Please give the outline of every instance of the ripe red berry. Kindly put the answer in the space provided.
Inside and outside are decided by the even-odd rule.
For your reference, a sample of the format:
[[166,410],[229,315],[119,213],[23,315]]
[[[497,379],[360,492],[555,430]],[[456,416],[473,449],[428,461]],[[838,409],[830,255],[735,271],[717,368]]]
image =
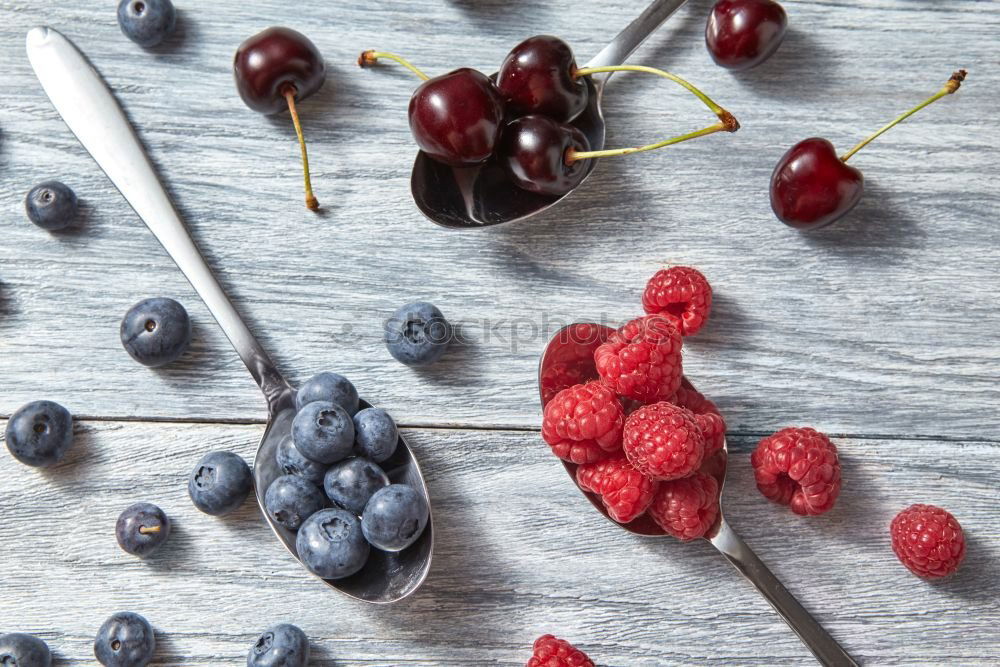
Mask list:
[[577,470],[576,479],[581,488],[601,496],[602,501],[612,519],[620,523],[628,523],[643,514],[649,506],[658,487],[658,483],[652,480],[634,468],[624,456],[581,466]]
[[792,428],[783,429],[761,440],[750,458],[758,488],[765,497],[777,503],[789,505],[794,512],[801,515],[818,515],[829,511],[835,503],[841,489],[841,470],[836,447],[826,435],[811,428]]
[[703,460],[705,447],[703,434],[692,413],[688,410],[666,402],[661,402],[640,408],[627,417],[624,428],[623,448],[628,459],[639,471],[656,480],[670,480],[685,477],[696,471]]
[[689,477],[662,483],[649,509],[649,514],[660,527],[669,534],[685,541],[704,536],[716,521],[719,511],[719,485],[714,477],[697,471]]
[[608,458],[610,453],[620,449],[624,416],[621,404],[614,393],[597,381],[570,387],[561,391],[545,406],[542,427],[542,437],[551,447],[557,457],[578,464],[591,463]]
[[891,522],[890,529],[893,551],[905,567],[918,576],[926,578],[937,578],[946,576],[957,570],[965,556],[966,546],[962,528],[953,515],[939,507],[921,504],[915,504],[900,512]]
[[667,399],[673,395],[681,385],[682,370],[681,353],[682,339],[680,333],[667,317],[659,315],[649,315],[632,320],[613,333],[595,352],[595,364],[602,381],[620,395],[645,402],[653,402]]
[[643,307],[646,313],[664,315],[675,325],[683,336],[693,335],[700,330],[709,317],[712,300],[712,289],[704,275],[695,268],[678,266],[658,271],[647,283],[642,298]]
[[564,640],[556,638],[549,633],[538,638],[534,643],[534,654],[527,662],[526,667],[594,667],[594,663],[582,652]]

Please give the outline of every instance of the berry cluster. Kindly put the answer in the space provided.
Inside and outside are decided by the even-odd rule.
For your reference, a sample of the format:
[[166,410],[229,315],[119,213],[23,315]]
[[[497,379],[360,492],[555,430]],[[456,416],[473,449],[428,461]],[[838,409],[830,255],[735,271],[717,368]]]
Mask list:
[[676,267],[658,272],[647,284],[642,303],[648,314],[626,323],[595,349],[593,358],[599,379],[570,386],[552,396],[544,410],[542,436],[559,458],[577,465],[576,481],[584,491],[599,496],[611,519],[626,524],[646,514],[667,533],[685,541],[704,536],[718,517],[719,480],[725,461],[715,455],[724,445],[725,423],[714,404],[683,379],[681,352],[683,336],[696,333],[710,316],[711,288],[702,274],[693,268]]

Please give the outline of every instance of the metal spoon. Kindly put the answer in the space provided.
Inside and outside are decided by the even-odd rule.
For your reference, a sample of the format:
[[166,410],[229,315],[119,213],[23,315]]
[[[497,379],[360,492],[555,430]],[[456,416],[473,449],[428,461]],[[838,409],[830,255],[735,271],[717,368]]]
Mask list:
[[[419,151],[411,175],[411,193],[420,211],[433,222],[444,227],[456,229],[480,228],[524,219],[546,210],[567,196],[546,196],[523,190],[512,183],[500,165],[491,162],[486,165],[468,168],[453,168],[436,161]],[[687,0],[655,0],[643,13],[621,32],[584,67],[613,66],[620,65],[676,10]],[[605,143],[605,124],[601,108],[603,92],[608,77],[597,78],[590,76],[585,78],[589,89],[588,106],[572,123],[586,135],[592,150],[603,150]],[[591,174],[598,160],[587,160],[587,172],[580,184]]]
[[[813,653],[821,664],[832,666],[856,666],[857,664],[847,653],[790,593],[731,528],[725,519],[722,510],[722,490],[725,478],[725,461],[728,456],[728,447],[724,444],[723,469],[718,473],[720,510],[716,523],[704,537],[742,574],[750,581]],[[594,351],[615,330],[606,326],[589,323],[575,323],[563,328],[553,336],[542,355],[539,370],[539,387],[543,407],[558,391],[571,385],[597,379],[598,375],[593,360]],[[590,502],[615,525],[629,532],[646,537],[666,537],[665,532],[645,516],[629,524],[619,524],[611,519],[598,496],[581,491]],[[562,462],[575,484],[576,464]]]
[[[83,55],[67,38],[52,28],[40,27],[30,30],[26,38],[28,58],[44,90],[65,122],[176,263],[210,310],[264,394],[268,404],[269,419],[253,463],[257,500],[271,528],[292,554],[296,555],[295,534],[274,523],[263,509],[264,494],[272,481],[281,474],[276,462],[276,447],[289,432],[295,412],[294,391],[243,321],[198,250],[158,178],[140,141],[104,80]],[[433,546],[432,520],[416,543],[396,555],[374,549],[364,569],[343,580],[323,580],[327,585],[351,597],[371,603],[391,603],[409,596],[423,583],[429,571]],[[401,437],[395,455],[382,465],[393,482],[408,484],[423,494],[430,504],[427,490],[418,464],[410,448]]]

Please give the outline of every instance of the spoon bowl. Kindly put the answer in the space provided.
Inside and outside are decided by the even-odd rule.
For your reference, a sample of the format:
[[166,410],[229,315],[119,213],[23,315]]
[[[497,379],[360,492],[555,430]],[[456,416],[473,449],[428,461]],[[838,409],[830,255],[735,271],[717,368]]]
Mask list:
[[[28,32],[26,46],[29,60],[49,99],[72,131],[169,254],[204,301],[265,396],[270,416],[254,462],[254,480],[260,509],[277,536],[297,559],[294,533],[274,524],[264,509],[264,497],[268,486],[280,473],[276,460],[277,443],[290,434],[295,412],[295,393],[234,307],[203,258],[167,194],[133,128],[102,77],[70,40],[51,28],[39,27]],[[402,552],[392,554],[373,549],[364,569],[344,580],[321,580],[331,588],[353,598],[372,603],[391,603],[405,598],[417,590],[429,572],[433,548],[433,529],[431,517],[419,540]],[[423,495],[430,509],[429,494],[412,450],[400,435],[395,454],[383,465],[392,482],[406,483]]]

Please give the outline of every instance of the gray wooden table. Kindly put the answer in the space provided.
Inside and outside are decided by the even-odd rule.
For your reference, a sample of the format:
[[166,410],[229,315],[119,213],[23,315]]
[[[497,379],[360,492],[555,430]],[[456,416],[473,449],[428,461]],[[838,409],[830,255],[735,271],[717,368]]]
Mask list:
[[[77,415],[76,444],[65,463],[42,473],[0,458],[0,631],[34,632],[50,642],[60,665],[92,664],[91,638],[106,615],[123,608],[142,612],[158,630],[158,665],[239,665],[257,632],[279,620],[298,623],[314,641],[317,665],[523,665],[534,637],[548,631],[571,639],[603,665],[811,664],[810,655],[756,593],[706,544],[639,540],[607,524],[579,496],[540,440],[535,378],[537,357],[552,330],[576,318],[621,321],[638,313],[640,288],[657,267],[672,263],[699,266],[718,294],[712,323],[686,346],[686,371],[726,412],[733,458],[724,504],[732,523],[801,600],[860,661],[870,664],[999,664],[1000,646],[997,407],[1000,400],[1000,233],[997,41],[1000,5],[986,0],[785,1],[792,28],[779,53],[758,70],[736,76],[711,64],[701,38],[709,2],[692,0],[631,59],[688,76],[739,117],[743,130],[604,164],[573,199],[537,221],[460,235],[433,227],[414,208],[407,189],[413,150],[404,110],[415,81],[401,68],[359,71],[353,61],[364,47],[399,51],[433,74],[464,64],[491,71],[520,38],[545,31],[567,37],[583,61],[642,9],[644,1],[404,0],[389,2],[179,1],[180,29],[168,44],[146,53],[119,35],[112,2],[0,1],[0,419],[31,399],[57,399]],[[61,29],[87,51],[133,118],[210,262],[279,364],[296,380],[328,368],[351,376],[367,398],[395,414],[423,461],[436,508],[437,550],[432,575],[417,596],[390,608],[369,607],[338,596],[311,580],[272,537],[252,502],[224,521],[199,514],[186,498],[185,473],[209,449],[230,449],[250,458],[263,429],[264,402],[226,340],[170,260],[66,129],[36,83],[23,52],[24,33],[41,22]],[[959,66],[971,70],[964,89],[898,128],[851,161],[866,172],[869,192],[850,219],[823,232],[803,236],[776,222],[765,194],[771,168],[787,146],[810,135],[828,136],[841,150],[932,92]],[[243,107],[231,82],[230,59],[240,40],[274,23],[299,28],[316,42],[330,65],[326,87],[301,107],[323,216],[301,207],[297,152],[288,118],[266,119]],[[747,455],[761,436],[787,424],[813,425],[832,434],[842,451],[845,487],[835,511],[807,521],[769,503],[754,489]],[[887,527],[892,514],[914,501],[941,504],[965,525],[970,551],[960,575],[930,585],[907,574],[890,552]],[[692,97],[649,77],[620,76],[608,90],[609,145],[635,143],[704,126],[711,120]],[[133,302],[157,294],[184,301],[196,322],[194,347],[181,363],[157,373],[134,364],[119,346],[118,321]],[[414,298],[434,301],[462,331],[464,343],[432,369],[416,372],[394,363],[380,342],[380,321],[398,305]],[[162,555],[143,563],[120,552],[112,535],[118,511],[140,499],[158,503],[175,519],[176,533]],[[49,235],[26,222],[21,201],[32,184],[47,178],[63,179],[82,196],[87,218],[78,233]]]

